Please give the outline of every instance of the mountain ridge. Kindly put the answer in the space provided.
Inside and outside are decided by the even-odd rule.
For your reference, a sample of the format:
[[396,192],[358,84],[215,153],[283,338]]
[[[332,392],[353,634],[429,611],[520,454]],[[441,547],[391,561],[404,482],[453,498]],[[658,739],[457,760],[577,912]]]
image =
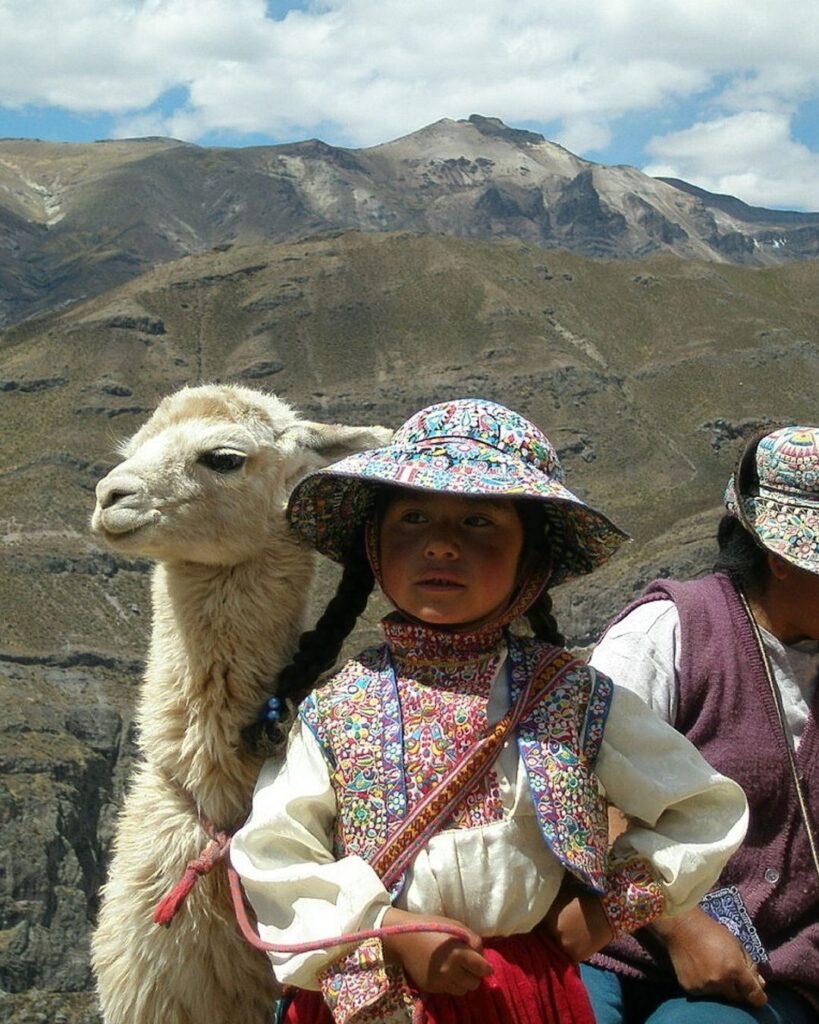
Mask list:
[[664,251],[690,259],[763,266],[819,256],[819,215],[760,210],[686,184],[654,179],[627,165],[608,166],[583,159],[532,131],[507,127],[500,119],[474,115],[465,120],[442,119],[397,139],[362,149],[335,147],[318,140],[236,149],[202,147],[172,139],[116,140],[84,144],[0,140],[0,328],[128,281],[152,266],[220,246],[287,242],[337,230],[438,232],[458,237],[517,240],[545,248],[563,248],[586,256],[629,259]]

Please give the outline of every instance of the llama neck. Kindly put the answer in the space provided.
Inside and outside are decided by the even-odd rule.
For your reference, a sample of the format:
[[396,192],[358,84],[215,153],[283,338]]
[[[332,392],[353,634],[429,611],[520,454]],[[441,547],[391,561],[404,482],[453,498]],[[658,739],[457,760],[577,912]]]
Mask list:
[[229,568],[186,563],[163,563],[156,567],[153,579],[153,632],[139,716],[140,744],[147,760],[160,767],[191,794],[207,817],[219,824],[227,824],[247,810],[246,803],[261,762],[243,748],[240,731],[254,720],[265,698],[270,695],[275,677],[294,651],[302,623],[305,602],[312,571],[312,557],[295,542],[283,545],[279,538],[275,553],[266,550],[247,562]]

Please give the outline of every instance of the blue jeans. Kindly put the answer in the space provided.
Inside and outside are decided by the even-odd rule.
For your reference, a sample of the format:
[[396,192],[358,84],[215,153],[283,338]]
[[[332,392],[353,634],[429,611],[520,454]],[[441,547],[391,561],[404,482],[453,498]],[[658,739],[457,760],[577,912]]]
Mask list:
[[582,963],[581,972],[598,1024],[816,1024],[816,1013],[806,1000],[783,984],[769,983],[766,989],[768,1003],[761,1008],[704,998],[689,997],[678,984],[656,984],[627,977]]

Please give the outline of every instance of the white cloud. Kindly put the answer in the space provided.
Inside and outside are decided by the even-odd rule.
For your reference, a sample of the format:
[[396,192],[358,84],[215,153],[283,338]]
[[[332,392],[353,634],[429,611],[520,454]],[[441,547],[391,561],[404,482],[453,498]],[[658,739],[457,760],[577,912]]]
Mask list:
[[[460,118],[475,112],[502,118],[509,123],[548,124],[551,136],[583,155],[607,145],[615,120],[630,112],[662,112],[677,99],[708,99],[700,121],[753,111],[788,114],[802,101],[819,93],[819,4],[814,0],[791,0],[778,6],[763,0],[543,0],[321,0],[277,20],[267,16],[263,0],[31,0],[0,0],[0,106],[55,105],[74,112],[106,112],[116,116],[120,134],[139,134],[146,128],[195,142],[210,131],[265,134],[278,139],[318,135],[341,144],[368,145],[401,135],[442,117]],[[190,99],[184,107],[164,117],[148,109],[168,89],[185,85]]]
[[600,151],[610,144],[612,137],[612,132],[608,124],[589,119],[579,117],[570,119],[565,127],[555,133],[554,140],[574,154],[581,154],[591,151]]
[[819,155],[791,138],[789,114],[765,110],[749,111],[696,124],[689,129],[652,139],[647,149],[659,159],[643,169],[650,175],[680,177],[710,191],[738,196],[752,205],[773,206],[793,206],[819,210]]

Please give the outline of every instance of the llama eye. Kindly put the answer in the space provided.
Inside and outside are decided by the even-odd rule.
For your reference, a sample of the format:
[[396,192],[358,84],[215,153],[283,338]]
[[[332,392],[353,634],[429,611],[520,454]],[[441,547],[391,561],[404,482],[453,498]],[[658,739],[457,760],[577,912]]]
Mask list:
[[229,473],[237,470],[243,466],[247,456],[239,452],[226,450],[215,450],[202,453],[197,460],[198,463],[218,473]]

